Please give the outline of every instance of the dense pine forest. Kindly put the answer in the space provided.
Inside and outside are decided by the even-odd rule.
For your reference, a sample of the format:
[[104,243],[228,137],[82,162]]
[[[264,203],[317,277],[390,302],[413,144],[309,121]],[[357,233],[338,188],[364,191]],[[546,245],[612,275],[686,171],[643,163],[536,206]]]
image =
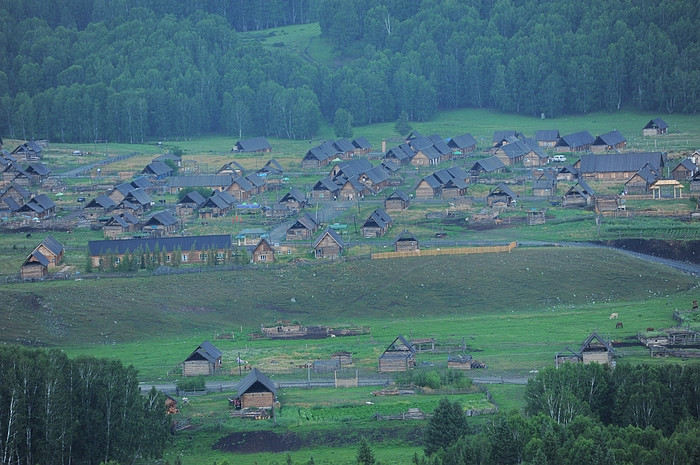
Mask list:
[[[476,107],[546,117],[630,108],[643,111],[696,113],[700,104],[700,13],[696,1],[572,0],[301,0],[231,1],[95,0],[0,0],[0,19],[4,25],[0,45],[0,133],[6,137],[71,142],[102,140],[125,142],[186,138],[208,133],[302,139],[315,136],[323,121],[332,122],[339,108],[350,114],[355,125],[394,121],[402,115],[413,121],[428,121],[441,109]],[[319,21],[322,38],[333,46],[340,59],[324,63],[280,46],[265,47],[245,32]]]

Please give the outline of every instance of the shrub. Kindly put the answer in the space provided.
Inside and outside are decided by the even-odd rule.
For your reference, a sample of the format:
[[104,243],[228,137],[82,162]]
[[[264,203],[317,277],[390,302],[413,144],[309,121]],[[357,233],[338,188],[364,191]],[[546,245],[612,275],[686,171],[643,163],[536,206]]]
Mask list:
[[176,385],[177,389],[181,391],[188,391],[205,390],[205,380],[204,376],[197,376],[195,377],[181,378],[177,380]]

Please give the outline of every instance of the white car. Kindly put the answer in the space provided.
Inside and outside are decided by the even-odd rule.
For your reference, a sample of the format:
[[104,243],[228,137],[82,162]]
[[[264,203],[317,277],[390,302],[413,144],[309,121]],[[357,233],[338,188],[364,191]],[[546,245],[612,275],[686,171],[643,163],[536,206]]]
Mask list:
[[564,162],[566,161],[566,157],[562,155],[555,155],[552,157],[552,161],[557,162]]

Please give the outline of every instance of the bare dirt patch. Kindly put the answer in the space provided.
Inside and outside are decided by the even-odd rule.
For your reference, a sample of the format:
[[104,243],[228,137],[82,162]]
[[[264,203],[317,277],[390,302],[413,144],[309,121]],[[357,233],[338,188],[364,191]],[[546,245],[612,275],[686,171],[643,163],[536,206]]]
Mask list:
[[320,444],[333,447],[354,446],[364,437],[373,444],[385,441],[402,441],[411,445],[421,445],[423,432],[420,425],[408,428],[387,428],[380,430],[370,430],[348,429],[316,431],[300,434],[289,432],[277,433],[265,430],[232,433],[223,437],[212,446],[213,449],[228,452],[242,453],[283,452],[316,447]]

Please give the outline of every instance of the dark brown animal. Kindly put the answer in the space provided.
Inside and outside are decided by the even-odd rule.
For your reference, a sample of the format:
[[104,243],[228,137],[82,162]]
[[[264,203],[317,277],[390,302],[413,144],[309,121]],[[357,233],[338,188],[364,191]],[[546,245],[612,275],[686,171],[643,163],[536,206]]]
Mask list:
[[698,310],[698,302],[697,300],[693,300],[692,303],[692,310]]
[[646,330],[647,332],[651,332],[654,331],[654,327],[648,327]]
[[616,325],[616,329],[623,328],[623,323],[621,322],[617,322]]

